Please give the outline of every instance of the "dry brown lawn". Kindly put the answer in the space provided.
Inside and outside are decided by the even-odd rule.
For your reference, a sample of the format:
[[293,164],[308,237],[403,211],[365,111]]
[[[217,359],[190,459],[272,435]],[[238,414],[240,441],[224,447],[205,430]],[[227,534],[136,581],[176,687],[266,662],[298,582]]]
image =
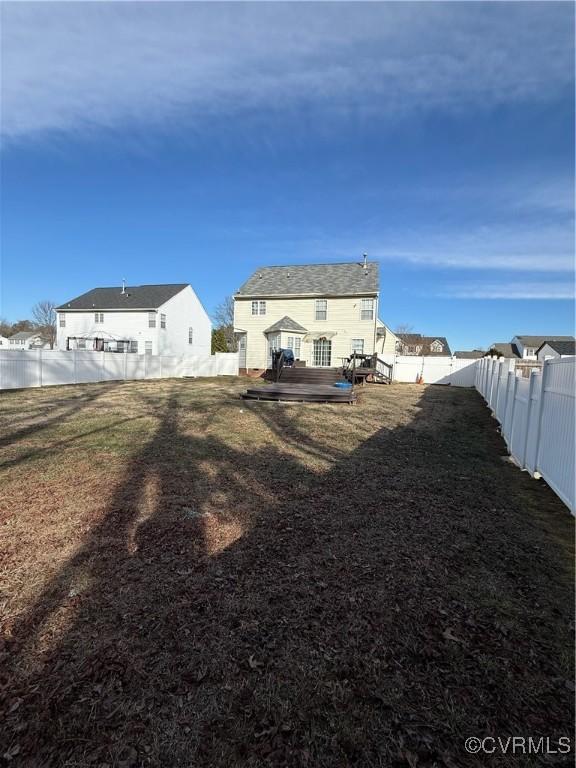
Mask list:
[[548,764],[526,755],[466,756],[466,736],[567,736],[573,723],[573,644],[572,517],[550,489],[502,459],[506,450],[485,405],[474,391],[445,387],[367,386],[357,406],[244,402],[238,397],[246,381],[214,380],[113,383],[0,393],[0,492],[2,644],[0,648],[0,756],[11,766],[191,767],[278,766],[329,767],[524,766]]

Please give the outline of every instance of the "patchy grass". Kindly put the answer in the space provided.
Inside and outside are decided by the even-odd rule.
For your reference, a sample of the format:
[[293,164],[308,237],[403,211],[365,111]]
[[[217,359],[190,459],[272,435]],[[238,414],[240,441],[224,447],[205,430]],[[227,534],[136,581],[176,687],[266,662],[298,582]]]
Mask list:
[[567,736],[572,728],[572,516],[548,488],[500,459],[506,451],[484,404],[474,391],[437,387],[366,387],[357,406],[245,402],[239,399],[244,381],[218,380],[114,383],[3,393],[0,398],[1,626],[2,759],[16,766],[222,766],[380,766],[541,765],[541,756],[465,755],[466,736]]

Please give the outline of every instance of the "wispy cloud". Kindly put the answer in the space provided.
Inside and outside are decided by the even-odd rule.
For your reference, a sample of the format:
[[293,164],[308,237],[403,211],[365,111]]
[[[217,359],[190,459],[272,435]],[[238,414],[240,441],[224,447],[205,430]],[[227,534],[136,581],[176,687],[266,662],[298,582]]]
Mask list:
[[572,84],[572,8],[569,4],[363,3],[291,4],[259,3],[4,3],[2,9],[2,130],[11,139],[41,135],[47,131],[89,133],[95,129],[134,125],[170,128],[176,117],[196,127],[214,115],[238,115],[255,109],[271,113],[302,107],[332,117],[387,115],[393,117],[422,109],[461,110],[472,104],[484,109],[502,103],[552,99]]
[[513,282],[506,282],[498,284],[451,285],[437,294],[439,297],[460,299],[517,300],[574,300],[575,296],[574,283],[569,279],[564,282],[543,282],[535,283]]
[[574,229],[564,221],[553,224],[494,225],[472,228],[467,230],[446,226],[438,230],[432,230],[428,227],[398,230],[378,235],[363,235],[337,240],[329,240],[315,246],[325,254],[338,258],[348,254],[368,252],[372,258],[387,262],[402,262],[424,267],[443,269],[542,272],[571,272],[574,268]]

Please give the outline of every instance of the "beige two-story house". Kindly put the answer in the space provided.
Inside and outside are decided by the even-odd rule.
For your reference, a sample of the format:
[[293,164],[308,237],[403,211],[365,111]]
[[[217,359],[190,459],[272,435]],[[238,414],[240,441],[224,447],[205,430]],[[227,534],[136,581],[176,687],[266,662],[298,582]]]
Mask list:
[[271,366],[272,352],[278,349],[291,349],[298,363],[314,367],[337,367],[353,352],[368,354],[376,352],[393,354],[397,338],[378,317],[379,301],[379,264],[365,260],[359,263],[344,263],[263,267],[259,269],[245,282],[234,296],[234,326],[238,341],[240,369],[248,372],[263,371]]

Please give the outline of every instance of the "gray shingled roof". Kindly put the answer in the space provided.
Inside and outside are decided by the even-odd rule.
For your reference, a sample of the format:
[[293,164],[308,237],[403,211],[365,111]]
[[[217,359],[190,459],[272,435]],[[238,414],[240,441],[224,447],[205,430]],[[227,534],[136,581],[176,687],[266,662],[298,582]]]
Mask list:
[[14,340],[26,340],[32,337],[38,336],[39,335],[37,331],[28,332],[22,331],[14,334],[7,338]]
[[265,330],[264,333],[279,331],[286,331],[307,332],[307,329],[305,328],[288,316],[285,316]]
[[458,359],[477,359],[483,357],[485,353],[483,350],[473,350],[469,351],[454,351],[454,357]]
[[379,276],[378,263],[368,262],[366,269],[359,263],[346,263],[261,267],[237,291],[236,296],[314,295],[322,296],[375,295],[379,289]]
[[491,356],[494,354],[507,358],[519,358],[520,354],[515,344],[509,343],[495,343],[491,345],[490,349],[486,352],[484,356]]
[[559,336],[555,335],[541,336],[531,336],[517,335],[517,338],[521,341],[524,346],[534,347],[538,347],[546,342],[555,341],[574,341],[574,336]]
[[576,341],[572,340],[571,341],[561,340],[555,340],[548,340],[541,345],[537,351],[539,352],[542,347],[547,344],[553,349],[561,355],[576,355]]
[[124,295],[121,287],[114,287],[96,288],[57,307],[59,311],[76,310],[107,310],[130,309],[156,309],[184,289],[189,284],[166,284],[158,285],[126,286]]

